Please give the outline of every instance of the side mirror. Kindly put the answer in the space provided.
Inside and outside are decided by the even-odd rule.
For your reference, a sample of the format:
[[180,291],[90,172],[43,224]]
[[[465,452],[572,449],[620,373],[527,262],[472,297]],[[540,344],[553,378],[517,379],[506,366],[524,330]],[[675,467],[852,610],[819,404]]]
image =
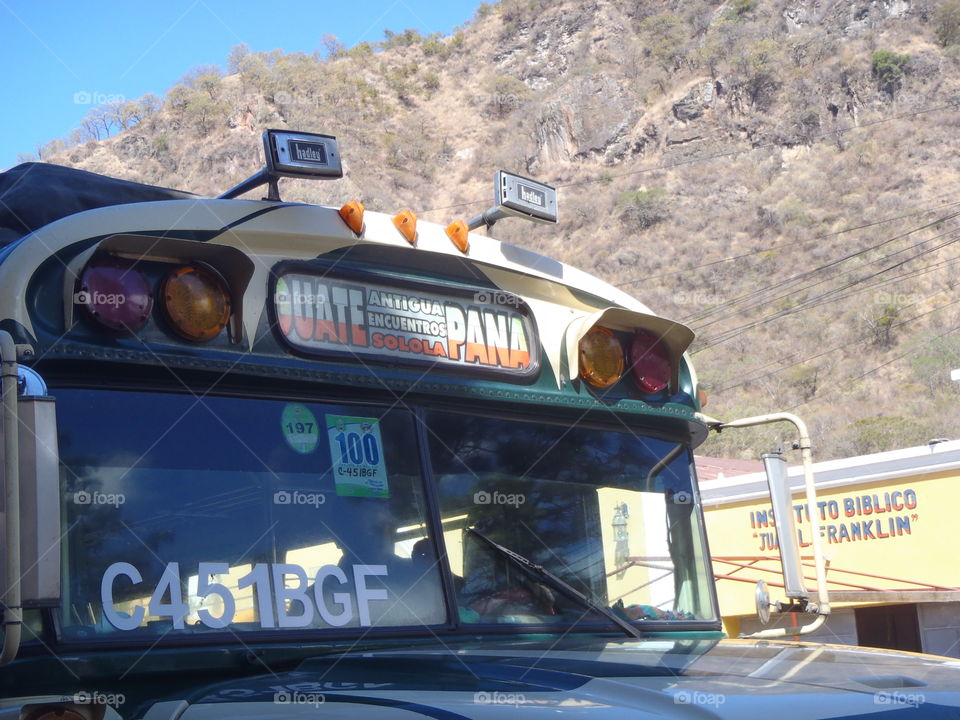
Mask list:
[[793,506],[787,471],[787,461],[781,453],[762,454],[762,458],[770,492],[777,533],[777,538],[782,566],[785,592],[788,597],[796,599],[808,599],[809,594],[804,585],[798,540],[793,517]]
[[[20,578],[19,587],[23,608],[56,607],[60,602],[60,550],[61,528],[59,459],[55,400],[47,394],[44,382],[31,370],[21,366],[18,373],[21,392],[17,400],[19,464],[19,518],[13,519],[4,507],[3,521],[17,523],[20,540]],[[0,552],[4,566],[11,560],[4,549]],[[3,457],[3,447],[0,443],[0,461]],[[3,477],[3,483],[10,482],[11,478]],[[10,428],[3,428],[5,434]]]
[[771,617],[771,604],[769,592],[766,583],[762,580],[758,580],[755,589],[755,600],[757,613],[762,625],[768,625]]

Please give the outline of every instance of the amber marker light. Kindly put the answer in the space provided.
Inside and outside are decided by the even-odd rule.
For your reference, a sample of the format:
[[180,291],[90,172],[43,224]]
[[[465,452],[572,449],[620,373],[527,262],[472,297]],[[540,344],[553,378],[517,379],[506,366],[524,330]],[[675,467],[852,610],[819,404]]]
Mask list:
[[587,383],[598,388],[607,388],[619,381],[624,371],[624,351],[619,341],[610,329],[600,326],[594,326],[581,338],[579,346],[580,374]]
[[445,232],[457,248],[463,253],[467,253],[469,246],[469,242],[468,238],[469,230],[467,223],[462,220],[457,220],[446,227]]
[[231,311],[231,303],[226,285],[222,279],[212,271],[199,266],[183,266],[172,270],[164,280],[162,288],[163,309],[165,317],[173,329],[185,339],[196,342],[207,341],[217,336],[227,324]]
[[393,217],[393,223],[404,236],[410,244],[415,244],[416,238],[416,230],[417,218],[416,214],[409,210],[404,210]]
[[360,235],[363,229],[363,219],[365,207],[360,201],[350,201],[341,207],[339,211],[339,215],[355,234]]

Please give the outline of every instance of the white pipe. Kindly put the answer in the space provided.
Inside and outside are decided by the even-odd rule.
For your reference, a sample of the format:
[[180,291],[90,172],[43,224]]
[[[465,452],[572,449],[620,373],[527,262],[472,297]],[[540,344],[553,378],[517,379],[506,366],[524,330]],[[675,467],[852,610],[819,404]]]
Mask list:
[[3,628],[3,647],[0,653],[0,665],[8,664],[16,657],[20,644],[22,625],[20,578],[20,538],[19,457],[19,422],[17,410],[18,394],[18,375],[16,347],[11,335],[5,331],[0,331],[0,378],[2,382],[2,401],[4,448],[4,468],[6,531],[6,568]]
[[829,613],[824,614],[818,614],[814,620],[806,625],[790,628],[773,628],[756,632],[748,635],[740,635],[739,637],[743,639],[775,639],[812,633],[821,627],[827,619]]
[[802,419],[792,413],[775,413],[740,419],[726,423],[722,422],[714,426],[717,431],[728,428],[748,427],[779,422],[790,422],[797,428],[799,435],[799,445],[802,460],[807,503],[812,535],[812,540],[817,580],[817,618],[810,624],[797,628],[780,628],[761,631],[746,637],[755,638],[772,638],[811,633],[821,626],[831,611],[828,594],[825,564],[820,533],[820,526],[813,473],[811,444],[808,429]]

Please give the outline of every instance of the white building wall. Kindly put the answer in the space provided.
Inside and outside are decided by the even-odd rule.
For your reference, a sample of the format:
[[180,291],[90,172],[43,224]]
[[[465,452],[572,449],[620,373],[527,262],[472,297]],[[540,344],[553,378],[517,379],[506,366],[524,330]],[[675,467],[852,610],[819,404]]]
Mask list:
[[923,651],[930,654],[960,658],[960,601],[949,603],[924,603],[918,605],[918,615]]

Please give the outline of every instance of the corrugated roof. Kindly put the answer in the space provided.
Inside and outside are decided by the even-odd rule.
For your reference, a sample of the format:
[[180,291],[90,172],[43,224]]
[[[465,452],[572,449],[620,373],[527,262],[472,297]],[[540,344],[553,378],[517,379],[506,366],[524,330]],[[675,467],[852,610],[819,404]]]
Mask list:
[[695,456],[695,464],[698,478],[700,482],[725,479],[742,475],[760,472],[764,469],[761,460],[745,460],[699,456]]

